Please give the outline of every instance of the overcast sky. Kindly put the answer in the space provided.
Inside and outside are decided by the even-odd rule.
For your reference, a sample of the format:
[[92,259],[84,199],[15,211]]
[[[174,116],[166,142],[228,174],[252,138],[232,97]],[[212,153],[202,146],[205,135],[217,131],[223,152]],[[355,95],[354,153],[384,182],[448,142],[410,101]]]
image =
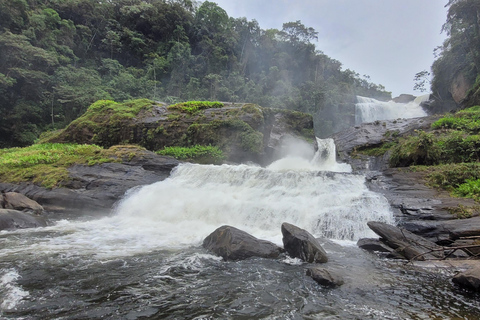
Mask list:
[[245,17],[249,20],[257,20],[262,29],[276,28],[281,30],[283,23],[300,20],[306,27],[313,27],[318,33],[317,49],[322,51],[330,57],[343,63],[343,69],[350,69],[362,75],[369,75],[373,83],[385,85],[387,91],[392,91],[393,97],[406,93],[418,95],[423,93],[413,91],[414,77],[418,71],[429,70],[434,60],[433,50],[444,42],[445,34],[441,34],[441,28],[446,19],[446,0],[275,0],[211,0],[227,11],[229,16],[236,18]]

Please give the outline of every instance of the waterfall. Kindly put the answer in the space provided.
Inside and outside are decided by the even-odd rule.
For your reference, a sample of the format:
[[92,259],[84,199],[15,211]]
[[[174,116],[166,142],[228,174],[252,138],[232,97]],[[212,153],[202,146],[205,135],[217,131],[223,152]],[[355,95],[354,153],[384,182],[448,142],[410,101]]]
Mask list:
[[125,198],[116,210],[116,219],[128,229],[133,227],[161,238],[163,233],[166,247],[182,244],[197,243],[219,226],[227,224],[242,229],[256,236],[276,242],[281,242],[280,227],[283,222],[288,222],[306,229],[316,236],[342,240],[356,240],[362,237],[373,235],[367,226],[367,222],[373,220],[393,222],[388,202],[381,196],[368,190],[364,183],[364,176],[347,173],[352,170],[349,165],[336,163],[333,139],[319,140],[319,149],[312,161],[292,156],[281,159],[265,168],[248,165],[212,165],[182,164],[176,168],[169,179],[138,189]]
[[335,146],[332,139],[319,140],[319,149],[311,161],[299,156],[291,155],[277,161],[265,168],[253,165],[204,165],[184,163],[176,167],[169,178],[150,185],[134,188],[119,202],[110,216],[96,220],[86,221],[59,221],[53,226],[41,230],[59,235],[32,244],[21,249],[4,248],[4,254],[23,254],[29,252],[67,253],[72,256],[90,255],[102,258],[108,258],[131,255],[158,250],[173,250],[200,245],[205,237],[222,225],[231,225],[260,238],[282,244],[280,226],[285,221],[307,230],[315,236],[339,240],[356,240],[363,237],[375,236],[366,223],[373,220],[392,223],[393,219],[389,204],[383,196],[367,189],[364,176],[351,173],[351,166],[335,162]]
[[423,95],[408,103],[397,103],[391,100],[387,102],[376,100],[376,99],[357,96],[357,103],[355,107],[355,121],[356,125],[367,122],[372,122],[378,120],[391,120],[401,118],[411,118],[428,116],[421,106],[421,103],[429,99],[429,95]]

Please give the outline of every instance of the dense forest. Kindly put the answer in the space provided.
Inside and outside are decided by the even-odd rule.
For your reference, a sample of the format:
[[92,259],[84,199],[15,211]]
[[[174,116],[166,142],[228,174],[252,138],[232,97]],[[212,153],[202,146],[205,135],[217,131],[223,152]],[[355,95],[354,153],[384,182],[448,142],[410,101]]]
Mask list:
[[342,64],[317,50],[314,43],[317,38],[317,32],[298,21],[285,23],[281,30],[273,29],[263,30],[255,20],[229,17],[225,11],[215,3],[207,1],[203,3],[187,0],[0,0],[0,140],[0,147],[23,146],[33,143],[43,131],[61,128],[82,114],[90,104],[99,99],[122,101],[135,98],[144,98],[172,103],[190,100],[212,100],[257,103],[264,107],[287,108],[313,114],[319,136],[331,133],[336,119],[342,119],[345,104],[353,104],[355,95],[387,99],[391,97],[384,87],[370,82],[368,76],[362,76],[350,70],[342,70]]
[[[431,83],[431,90],[437,102],[444,104],[451,107],[455,107],[452,97],[452,86],[459,75],[465,78],[466,82],[473,86],[464,102],[463,107],[470,107],[476,104],[480,104],[480,4],[480,0],[449,0],[447,4],[448,11],[446,21],[441,30],[446,33],[447,37],[443,45],[435,49],[436,59],[432,66],[433,79]],[[422,75],[429,75],[425,70]]]

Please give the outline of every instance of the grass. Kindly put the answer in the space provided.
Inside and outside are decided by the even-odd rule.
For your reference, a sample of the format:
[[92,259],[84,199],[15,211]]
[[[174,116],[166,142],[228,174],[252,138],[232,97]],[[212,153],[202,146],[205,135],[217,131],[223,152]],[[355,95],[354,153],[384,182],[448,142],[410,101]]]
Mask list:
[[43,144],[37,144],[23,148],[0,149],[0,181],[9,183],[32,182],[46,188],[53,188],[61,186],[63,182],[68,181],[68,167],[77,164],[91,165],[112,162],[120,161],[117,150],[113,149],[106,150],[96,145],[64,144],[60,143],[47,143]]

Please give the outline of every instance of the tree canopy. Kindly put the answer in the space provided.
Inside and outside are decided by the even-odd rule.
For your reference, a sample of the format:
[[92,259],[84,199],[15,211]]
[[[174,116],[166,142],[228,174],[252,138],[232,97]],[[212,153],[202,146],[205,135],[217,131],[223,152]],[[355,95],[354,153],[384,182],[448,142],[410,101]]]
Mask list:
[[390,93],[382,86],[371,83],[368,78],[349,70],[342,70],[341,63],[316,50],[314,43],[319,33],[297,21],[284,23],[282,30],[261,28],[257,21],[231,17],[214,2],[206,1],[200,4],[190,0],[122,0],[112,1],[90,0],[0,0],[0,139],[0,147],[29,145],[45,130],[61,128],[83,113],[90,104],[99,99],[113,99],[120,101],[136,98],[148,98],[172,103],[189,100],[214,100],[257,103],[266,107],[286,108],[312,113],[321,132],[325,134],[331,131],[323,115],[338,109],[356,95],[390,98]]

